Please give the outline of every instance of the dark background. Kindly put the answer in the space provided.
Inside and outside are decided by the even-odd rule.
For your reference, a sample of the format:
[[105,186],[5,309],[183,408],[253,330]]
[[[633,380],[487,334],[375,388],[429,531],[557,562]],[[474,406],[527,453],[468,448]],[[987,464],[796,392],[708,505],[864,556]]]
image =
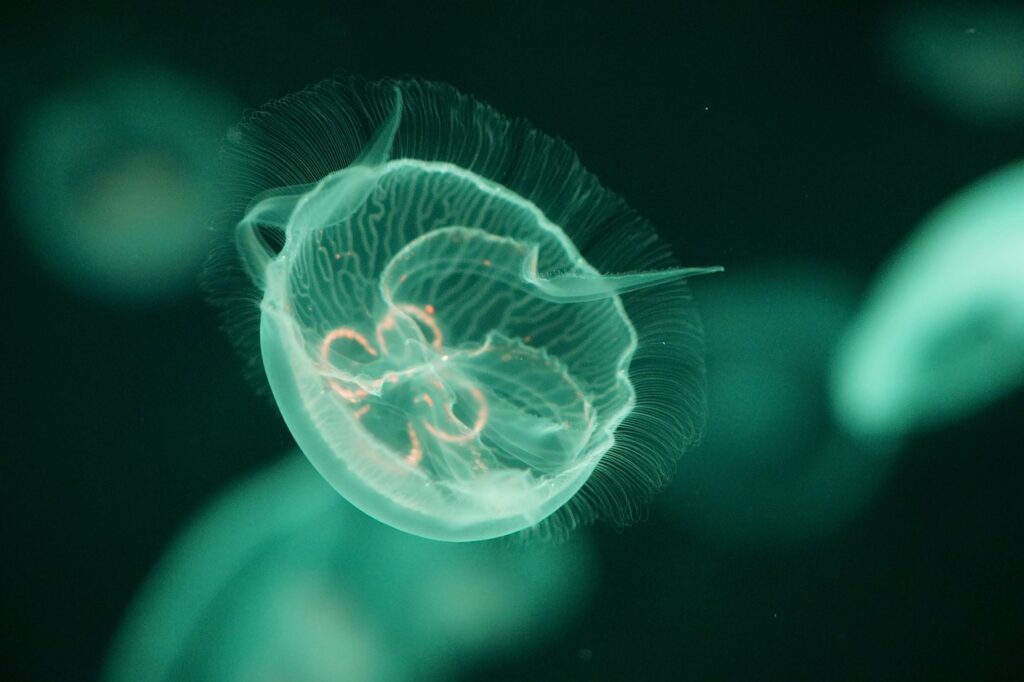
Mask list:
[[[972,179],[1023,155],[1024,128],[967,126],[930,107],[880,67],[877,36],[888,3],[783,3],[337,2],[321,7],[296,0],[269,6],[188,0],[174,3],[41,5],[2,20],[3,158],[11,151],[16,117],[45,95],[111,65],[156,64],[199,75],[251,108],[344,68],[369,77],[408,74],[446,81],[567,140],[596,174],[656,224],[687,265],[721,264],[734,273],[788,258],[844,267],[865,289],[885,257],[939,201]],[[522,659],[472,671],[468,679],[919,680],[1024,679],[1023,396],[1019,390],[968,420],[912,438],[876,501],[854,524],[805,546],[742,552],[723,548],[675,527],[657,504],[646,522],[622,531],[600,526],[594,530],[602,564],[596,595],[569,631]],[[31,680],[94,679],[120,615],[152,565],[191,513],[237,477],[275,460],[292,442],[270,404],[252,393],[214,311],[198,293],[186,300],[142,310],[111,310],[53,285],[21,249],[6,201],[0,221],[10,229],[2,274],[4,340],[1,581],[5,648],[0,677]]]

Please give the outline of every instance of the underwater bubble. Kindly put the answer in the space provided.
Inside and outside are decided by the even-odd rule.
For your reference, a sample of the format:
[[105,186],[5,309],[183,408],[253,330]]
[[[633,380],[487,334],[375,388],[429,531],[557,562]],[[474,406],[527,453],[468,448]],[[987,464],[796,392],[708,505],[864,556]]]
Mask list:
[[244,122],[229,153],[240,170],[230,182],[233,193],[249,202],[234,234],[241,265],[260,291],[260,343],[263,362],[276,402],[301,449],[339,492],[365,512],[397,528],[429,538],[458,541],[496,537],[533,527],[573,501],[556,522],[563,528],[602,515],[627,521],[647,495],[667,479],[673,463],[702,429],[704,409],[700,326],[683,280],[718,268],[680,268],[652,228],[585,170],[567,146],[442,84],[413,80],[372,82],[342,77],[268,105]]

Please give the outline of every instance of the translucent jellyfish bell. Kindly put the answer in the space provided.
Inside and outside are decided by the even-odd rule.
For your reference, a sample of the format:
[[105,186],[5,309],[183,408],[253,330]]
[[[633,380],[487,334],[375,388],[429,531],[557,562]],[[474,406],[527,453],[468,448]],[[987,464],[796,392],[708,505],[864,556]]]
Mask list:
[[945,113],[964,122],[989,127],[996,125],[1020,125],[1024,115],[1024,11],[1018,3],[918,3],[893,9],[885,20],[879,42],[887,68],[904,83]]
[[229,98],[175,73],[155,68],[107,74],[53,96],[26,112],[11,165],[12,205],[25,242],[39,263],[57,280],[85,295],[108,304],[132,305],[172,299],[193,290],[211,245],[210,221],[218,209],[215,175],[216,152],[236,110]]
[[571,619],[593,586],[594,553],[582,533],[567,542],[528,548],[500,542],[451,544],[427,541],[381,525],[345,503],[296,452],[290,458],[233,487],[207,508],[170,547],[130,607],[112,645],[103,679],[114,682],[285,680],[289,682],[451,680],[471,664],[520,652],[546,639]]
[[708,335],[707,353],[710,424],[700,446],[688,456],[665,500],[679,521],[718,544],[745,549],[801,546],[832,534],[860,516],[884,482],[893,462],[892,452],[870,448],[837,430],[828,407],[828,366],[836,344],[854,310],[853,287],[837,268],[787,264],[734,273],[727,278],[702,281],[698,291]]
[[586,171],[566,146],[444,85],[415,81],[366,82],[348,79],[326,83],[266,107],[241,126],[234,149],[239,168],[254,168],[239,186],[262,191],[250,204],[235,233],[245,269],[262,291],[260,337],[263,363],[279,408],[302,450],[336,489],[365,512],[398,528],[430,538],[461,541],[490,538],[532,527],[561,508],[592,478],[598,487],[582,495],[563,520],[570,524],[604,513],[627,518],[644,495],[664,481],[671,463],[699,431],[704,417],[699,327],[683,279],[715,268],[678,268],[652,229]]
[[948,422],[1024,383],[1024,162],[1018,162],[975,183],[940,206],[884,268],[857,319],[846,334],[832,371],[832,396],[836,412],[849,431],[863,437],[896,438],[914,430]]

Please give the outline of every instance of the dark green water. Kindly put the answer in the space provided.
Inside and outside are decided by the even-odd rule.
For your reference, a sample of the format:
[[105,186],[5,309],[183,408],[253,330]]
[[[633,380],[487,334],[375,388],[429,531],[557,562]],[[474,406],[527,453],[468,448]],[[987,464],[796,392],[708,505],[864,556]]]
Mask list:
[[[27,116],[47,96],[110,69],[153,64],[202,80],[249,109],[342,69],[372,77],[407,74],[445,81],[568,141],[590,170],[653,222],[685,265],[725,265],[724,275],[753,276],[764,266],[795,261],[843,275],[855,299],[866,291],[885,259],[925,215],[954,190],[1024,154],[1024,121],[965,120],[920,95],[887,69],[881,43],[890,3],[779,3],[773,9],[735,2],[696,4],[393,2],[309,4],[299,1],[265,6],[191,1],[143,8],[117,3],[32,7],[1,21],[0,68],[5,86],[0,157],[6,170]],[[685,489],[699,479],[701,449],[683,456],[673,486],[649,509],[647,520],[621,531],[602,524],[591,529],[599,559],[593,595],[567,628],[527,653],[464,670],[465,679],[916,680],[1016,679],[1024,674],[1024,501],[1024,396],[1020,388],[957,422],[909,436],[867,501],[835,527],[802,539],[748,544],[722,539],[697,522],[681,522],[668,498],[683,491],[698,499],[724,488]],[[27,246],[9,181],[0,216],[8,231],[3,283],[5,363],[0,491],[4,546],[1,574],[6,680],[95,680],[121,615],[164,548],[196,510],[236,479],[274,461],[293,444],[270,399],[255,395],[214,311],[197,291],[173,301],[142,307],[111,307],[59,285]],[[816,408],[807,419],[827,421]]]

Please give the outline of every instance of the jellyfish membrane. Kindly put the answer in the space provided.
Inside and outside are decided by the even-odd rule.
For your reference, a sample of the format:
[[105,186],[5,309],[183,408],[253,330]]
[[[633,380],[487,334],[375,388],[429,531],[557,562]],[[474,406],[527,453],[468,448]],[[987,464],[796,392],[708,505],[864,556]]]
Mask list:
[[12,204],[23,241],[38,263],[57,281],[87,297],[108,304],[134,305],[172,299],[196,290],[198,278],[211,245],[211,220],[217,212],[216,157],[224,134],[238,111],[226,96],[178,74],[153,68],[105,74],[59,93],[25,110],[9,173],[13,188]]
[[702,281],[697,289],[707,332],[708,397],[710,420],[701,445],[690,452],[664,501],[674,520],[714,544],[744,551],[804,546],[839,532],[857,519],[886,480],[893,460],[891,452],[850,438],[838,429],[828,408],[828,373],[831,356],[855,308],[854,288],[847,277],[818,265],[784,263],[733,272],[728,279]]
[[200,514],[171,545],[130,606],[111,647],[103,678],[109,682],[190,680],[212,682],[235,680],[288,680],[294,682],[322,682],[346,679],[374,682],[416,679],[451,679],[472,663],[517,654],[538,644],[568,623],[591,590],[595,556],[584,534],[576,534],[568,543],[521,546],[505,542],[441,544],[401,533],[362,514],[342,500],[298,452],[231,488]]
[[484,539],[532,528],[576,499],[550,528],[567,528],[602,515],[627,521],[650,492],[665,482],[676,458],[699,434],[704,417],[701,331],[684,279],[719,268],[679,268],[652,228],[584,169],[568,146],[441,84],[413,80],[370,82],[341,77],[271,104],[244,121],[233,137],[227,160],[245,171],[233,182],[238,194],[251,199],[234,233],[241,267],[260,291],[260,344],[264,368],[278,406],[301,450],[340,493],[369,515],[410,533],[451,542]]
[[896,77],[938,110],[963,123],[982,126],[1019,125],[1024,118],[1024,49],[1024,10],[1017,4],[997,3],[922,4],[895,9],[884,21],[879,42],[885,64]]
[[974,183],[941,205],[884,266],[862,308],[846,334],[832,371],[832,402],[847,431],[862,437],[896,439],[911,432],[949,423],[993,401],[1024,383],[1024,162],[1017,162]]

